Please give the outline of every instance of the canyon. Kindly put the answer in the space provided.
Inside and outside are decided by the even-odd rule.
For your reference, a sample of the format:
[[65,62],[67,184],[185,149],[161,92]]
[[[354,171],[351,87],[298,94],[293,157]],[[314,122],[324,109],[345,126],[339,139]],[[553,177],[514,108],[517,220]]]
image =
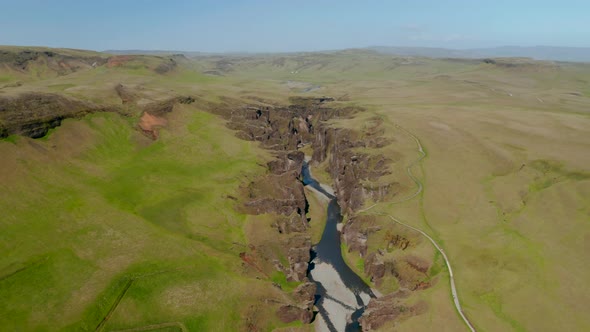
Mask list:
[[590,295],[579,281],[590,276],[586,267],[588,168],[588,65],[521,59],[435,59],[386,55],[367,50],[261,55],[110,54],[70,49],[0,47],[0,209],[3,213],[0,236],[0,324],[8,330],[135,331],[139,330],[290,332],[333,331],[587,330],[589,326],[583,307]]

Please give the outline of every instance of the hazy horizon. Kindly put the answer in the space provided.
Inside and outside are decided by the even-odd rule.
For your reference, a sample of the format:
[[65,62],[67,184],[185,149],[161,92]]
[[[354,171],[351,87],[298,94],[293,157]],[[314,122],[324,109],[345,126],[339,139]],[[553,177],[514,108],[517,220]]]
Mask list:
[[516,46],[590,47],[590,27],[585,14],[590,12],[590,4],[583,1],[562,1],[558,5],[549,1],[532,1],[480,3],[462,0],[447,1],[443,6],[433,0],[405,3],[394,1],[374,1],[369,4],[349,1],[304,1],[296,3],[263,1],[230,1],[222,3],[211,1],[173,1],[165,3],[150,0],[117,2],[109,0],[97,4],[68,0],[52,3],[27,0],[2,5],[6,17],[0,21],[0,45],[63,47],[94,50],[172,50],[215,53],[234,52],[264,53],[269,52],[298,52],[361,48],[373,46],[420,47],[464,49]]

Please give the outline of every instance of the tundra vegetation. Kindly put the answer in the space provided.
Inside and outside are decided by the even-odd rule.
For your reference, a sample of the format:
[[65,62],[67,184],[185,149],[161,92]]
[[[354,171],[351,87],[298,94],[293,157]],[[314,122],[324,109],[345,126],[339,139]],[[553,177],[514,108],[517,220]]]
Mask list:
[[64,49],[1,47],[0,56],[0,324],[5,330],[182,331],[313,331],[313,290],[305,277],[310,247],[320,241],[328,201],[299,183],[303,152],[310,157],[314,178],[335,188],[344,216],[342,253],[349,266],[383,296],[373,301],[361,319],[364,329],[407,331],[459,331],[467,329],[453,305],[445,262],[429,241],[420,234],[391,220],[390,215],[429,234],[444,250],[452,264],[460,302],[470,322],[479,331],[590,331],[590,318],[587,314],[590,246],[590,64],[521,59],[435,59],[389,55],[370,50],[245,56],[119,55]]

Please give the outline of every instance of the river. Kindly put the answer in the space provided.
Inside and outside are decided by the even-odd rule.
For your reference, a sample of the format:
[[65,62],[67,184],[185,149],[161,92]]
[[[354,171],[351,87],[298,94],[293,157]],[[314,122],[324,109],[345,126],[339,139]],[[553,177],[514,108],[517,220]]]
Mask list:
[[303,184],[313,188],[329,199],[326,224],[321,240],[312,250],[312,260],[310,265],[309,278],[317,284],[316,305],[319,311],[316,321],[316,327],[317,331],[344,332],[361,331],[358,321],[370,299],[376,296],[371,289],[344,261],[341,251],[341,239],[338,224],[342,222],[341,210],[336,197],[323,188],[320,183],[311,176],[308,163],[304,162],[302,170]]

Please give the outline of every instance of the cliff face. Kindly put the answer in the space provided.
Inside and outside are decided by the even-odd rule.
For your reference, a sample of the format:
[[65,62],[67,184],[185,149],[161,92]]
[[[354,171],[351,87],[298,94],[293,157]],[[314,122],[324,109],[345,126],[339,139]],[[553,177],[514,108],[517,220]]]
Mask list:
[[333,108],[328,106],[329,98],[293,98],[289,106],[252,106],[246,107],[240,106],[240,102],[226,99],[222,105],[210,105],[209,109],[227,120],[227,127],[236,131],[236,136],[243,139],[260,142],[261,146],[273,152],[275,158],[267,163],[267,172],[263,177],[255,179],[243,185],[241,195],[246,201],[238,207],[247,214],[271,216],[272,221],[271,227],[275,234],[249,244],[256,249],[261,268],[266,275],[270,275],[277,271],[283,272],[288,281],[303,281],[302,285],[291,294],[290,300],[280,306],[277,312],[278,317],[285,322],[297,320],[307,323],[312,322],[315,290],[315,284],[308,281],[307,276],[311,254],[312,243],[309,228],[307,214],[308,206],[301,178],[301,171],[305,155],[297,149],[312,144],[317,134],[316,128],[324,121],[341,116],[349,116],[358,110],[351,108]]
[[[425,304],[420,302],[414,305],[407,305],[405,299],[415,291],[431,287],[431,282],[428,273],[429,263],[423,259],[406,253],[407,249],[414,247],[422,238],[398,233],[399,229],[392,228],[391,221],[378,220],[383,217],[371,215],[355,215],[366,201],[378,202],[391,200],[401,189],[389,170],[392,160],[379,153],[379,149],[392,143],[383,137],[384,129],[379,117],[368,120],[369,125],[361,128],[335,128],[323,123],[317,124],[313,145],[313,156],[312,161],[316,167],[323,164],[332,179],[335,193],[342,210],[349,217],[341,231],[342,240],[347,246],[349,252],[357,252],[364,260],[364,274],[379,287],[384,281],[392,282],[395,278],[402,291],[371,300],[360,321],[364,332],[380,328],[389,323],[422,313],[427,309]],[[368,250],[370,238],[374,248],[376,243],[380,249]],[[389,253],[395,251],[403,253],[395,256]]]
[[[284,266],[276,256],[271,258],[275,269],[284,272],[288,280],[297,281],[305,281],[311,255],[311,240],[308,228],[307,210],[308,206],[303,185],[300,178],[305,154],[296,149],[313,141],[316,124],[328,114],[333,114],[334,110],[324,106],[326,99],[296,99],[294,104],[283,107],[243,107],[229,106],[213,108],[213,112],[219,114],[228,120],[227,126],[236,131],[236,136],[246,140],[259,141],[263,147],[273,151],[276,157],[267,164],[268,173],[263,178],[252,181],[244,186],[242,191],[247,200],[241,208],[246,213],[255,215],[270,214],[275,215],[272,227],[276,230],[282,252],[288,266]],[[288,312],[295,310],[293,306]]]
[[[125,115],[129,111],[113,105],[100,105],[56,94],[40,93],[27,93],[11,97],[0,97],[0,139],[12,135],[19,135],[34,138],[39,138],[45,136],[49,130],[60,125],[63,120],[69,118],[80,118],[90,113],[103,112],[118,112]],[[144,116],[138,125],[140,130],[153,139],[157,138],[157,127],[162,125],[160,117],[172,111],[175,104],[180,103],[189,104],[195,101],[192,97],[180,96],[163,101],[151,103],[140,109],[148,116]],[[124,89],[122,85],[117,85],[117,91]]]
[[389,174],[388,165],[392,161],[379,154],[373,155],[361,152],[365,149],[380,148],[391,143],[370,131],[364,132],[348,129],[330,127],[322,123],[317,130],[313,144],[314,151],[312,160],[316,165],[328,159],[327,170],[334,181],[334,189],[340,205],[345,213],[352,214],[360,208],[365,200],[380,201],[395,194],[398,186],[395,182],[381,182],[381,177]]
[[[211,111],[225,117],[228,127],[236,131],[236,136],[246,140],[257,141],[264,147],[274,152],[275,158],[266,164],[268,171],[265,176],[245,184],[242,189],[247,201],[240,207],[244,212],[254,215],[272,214],[274,218],[273,229],[277,232],[275,241],[286,260],[278,261],[276,252],[258,250],[261,260],[273,261],[272,269],[284,272],[288,280],[306,281],[312,243],[310,238],[307,215],[307,204],[300,173],[305,154],[296,149],[311,144],[313,151],[312,162],[315,166],[324,165],[332,179],[336,196],[343,212],[350,217],[340,233],[350,251],[358,251],[365,260],[365,274],[378,284],[387,276],[397,278],[407,292],[429,286],[415,282],[425,279],[428,264],[418,258],[394,261],[384,253],[393,248],[404,250],[412,245],[411,240],[388,231],[384,236],[388,242],[383,250],[369,252],[367,242],[370,236],[383,233],[376,216],[354,216],[367,199],[376,202],[390,199],[399,191],[400,185],[391,179],[389,166],[393,161],[378,153],[379,149],[392,143],[383,137],[384,130],[379,119],[371,119],[364,129],[333,128],[326,120],[352,117],[360,109],[349,107],[330,107],[329,99],[311,99],[291,98],[292,105],[271,107],[241,107],[229,101],[221,107],[213,107]],[[389,296],[372,301],[362,321],[364,330],[380,327],[388,321],[420,313],[416,308],[405,306],[396,296]],[[300,320],[309,323],[313,299],[306,302],[296,301],[282,306],[276,314],[284,321]]]
[[389,322],[406,318],[424,313],[428,308],[426,302],[419,302],[412,305],[408,305],[403,302],[410,295],[409,291],[398,291],[380,298],[372,299],[359,320],[363,332],[379,329]]
[[53,94],[29,93],[15,97],[0,98],[0,137],[4,137],[15,134],[35,138],[43,137],[50,129],[59,126],[62,120],[68,118],[77,118],[93,112],[115,111],[114,108],[107,106],[101,106]]

